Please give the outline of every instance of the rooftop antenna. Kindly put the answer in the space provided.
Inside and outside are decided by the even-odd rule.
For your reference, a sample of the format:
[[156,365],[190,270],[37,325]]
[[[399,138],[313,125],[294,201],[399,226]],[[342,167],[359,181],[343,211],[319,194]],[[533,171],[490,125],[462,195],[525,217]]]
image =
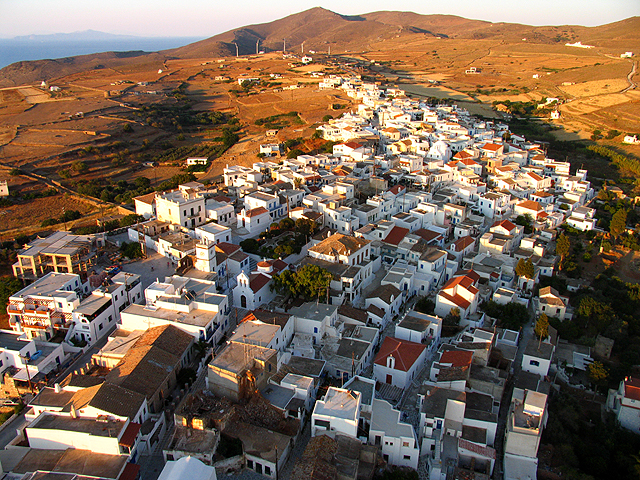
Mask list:
[[236,42],[233,42],[234,46],[235,44],[236,50],[236,57],[239,57],[239,51],[238,46]]

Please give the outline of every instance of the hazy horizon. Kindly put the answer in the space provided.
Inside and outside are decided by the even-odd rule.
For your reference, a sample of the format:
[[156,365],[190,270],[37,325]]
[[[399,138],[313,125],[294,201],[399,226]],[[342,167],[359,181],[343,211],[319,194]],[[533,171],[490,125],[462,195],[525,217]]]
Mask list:
[[11,39],[20,36],[76,33],[91,30],[117,35],[126,35],[149,38],[194,37],[209,37],[246,25],[265,23],[319,6],[343,15],[364,14],[377,11],[409,11],[421,14],[446,14],[493,22],[518,23],[537,26],[544,25],[571,25],[598,26],[640,15],[640,2],[636,0],[613,0],[606,2],[591,0],[525,0],[515,3],[509,0],[486,0],[482,3],[460,0],[431,4],[412,0],[397,0],[390,9],[388,3],[377,0],[354,0],[347,5],[335,0],[324,1],[322,5],[306,0],[297,1],[295,8],[291,8],[291,3],[278,1],[267,4],[250,0],[242,4],[213,5],[205,0],[184,0],[177,9],[176,4],[167,0],[138,0],[135,4],[122,0],[106,0],[98,4],[79,0],[60,0],[54,3],[47,0],[4,0],[0,20],[0,39]]

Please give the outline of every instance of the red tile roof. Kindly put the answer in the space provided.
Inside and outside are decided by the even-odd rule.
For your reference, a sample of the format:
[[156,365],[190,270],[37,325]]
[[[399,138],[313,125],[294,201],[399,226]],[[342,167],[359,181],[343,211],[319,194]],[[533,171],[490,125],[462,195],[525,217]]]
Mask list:
[[215,245],[215,249],[224,253],[228,255],[232,254],[241,248],[239,245],[234,244],[227,242],[221,242]]
[[389,232],[384,240],[385,243],[391,244],[397,246],[405,237],[410,231],[409,229],[397,226],[393,226],[395,227]]
[[529,200],[525,200],[517,204],[518,207],[536,211],[540,211],[543,210],[539,203],[539,202]]
[[395,195],[398,195],[401,191],[406,190],[406,187],[399,185],[397,185],[388,190]]
[[121,445],[130,448],[134,446],[136,438],[141,428],[141,424],[132,422],[130,422],[124,432],[119,441],[119,445]]
[[485,150],[496,152],[501,148],[504,146],[502,145],[490,143],[487,143],[481,147],[484,151]]
[[271,279],[271,278],[261,273],[256,274],[251,274],[250,279],[249,285],[252,291],[256,293],[266,285]]
[[454,251],[459,252],[464,251],[464,250],[475,242],[474,238],[470,236],[466,236],[459,239],[453,244],[454,246]]
[[140,465],[132,463],[128,463],[123,470],[118,480],[137,480],[141,467]]
[[503,221],[496,222],[492,225],[492,229],[494,227],[500,226],[504,228],[506,230],[510,232],[517,227],[509,220],[501,220]]
[[152,191],[152,193],[147,194],[136,197],[134,197],[134,200],[143,203],[150,205],[154,203],[155,201],[155,197],[156,193]]
[[356,142],[350,141],[342,144],[347,147],[352,149],[356,149],[362,147],[362,145]]
[[632,377],[627,377],[624,382],[625,398],[636,400],[640,400],[640,379]]
[[458,294],[451,295],[441,290],[438,295],[449,301],[459,307],[465,310],[472,304],[470,302],[460,295]]
[[459,285],[474,294],[479,291],[474,285],[474,279],[467,275],[462,276],[458,276],[451,278],[442,288],[441,292],[448,289],[452,289],[456,286]]
[[484,457],[495,460],[497,458],[495,449],[488,447],[482,446],[466,440],[462,438],[459,438],[459,447],[467,450]]
[[214,200],[220,202],[226,203],[230,203],[232,200],[232,199],[226,196],[222,195],[218,195],[218,196],[213,197]]
[[452,158],[461,160],[469,158],[474,156],[472,154],[464,150],[457,152],[456,155]]
[[422,228],[417,230],[414,233],[420,236],[424,241],[428,242],[432,241],[437,238],[442,236],[442,234],[434,231]]
[[543,178],[534,172],[528,172],[528,175],[536,181],[540,181],[544,179]]
[[459,367],[470,366],[472,362],[473,355],[473,351],[447,350],[442,353],[442,354],[438,363],[443,364],[450,364],[454,367]]
[[387,359],[391,354],[395,359],[395,370],[408,371],[415,363],[427,347],[422,344],[405,340],[401,340],[387,336],[385,339],[378,353],[375,358],[374,363],[383,366],[387,366]]
[[268,211],[263,207],[259,207],[246,211],[245,210],[245,215],[248,219],[249,218],[263,214],[268,213]]

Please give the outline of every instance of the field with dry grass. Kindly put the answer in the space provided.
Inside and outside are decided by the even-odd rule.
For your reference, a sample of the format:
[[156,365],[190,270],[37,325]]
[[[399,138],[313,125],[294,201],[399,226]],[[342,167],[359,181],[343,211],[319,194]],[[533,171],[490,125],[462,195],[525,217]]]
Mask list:
[[[62,89],[55,94],[37,85],[0,90],[0,166],[22,168],[73,188],[77,181],[116,182],[146,176],[154,186],[182,171],[182,159],[164,161],[156,168],[143,168],[142,161],[155,159],[168,150],[214,142],[221,135],[220,127],[199,126],[179,127],[163,124],[149,113],[160,106],[171,116],[188,104],[192,112],[220,111],[237,117],[242,127],[239,142],[218,158],[212,159],[210,170],[197,176],[202,181],[213,180],[227,164],[252,165],[260,143],[310,137],[325,115],[336,117],[353,106],[352,100],[339,90],[319,91],[311,72],[358,74],[387,85],[395,85],[416,96],[454,99],[473,113],[487,117],[502,117],[491,108],[494,102],[542,102],[547,97],[561,98],[561,117],[553,134],[560,140],[588,139],[594,129],[640,132],[640,92],[634,89],[623,93],[632,62],[615,57],[615,52],[604,49],[585,50],[524,40],[443,38],[402,32],[397,35],[370,41],[358,51],[346,51],[330,60],[302,67],[276,53],[256,56],[181,59],[146,57],[115,67],[110,66],[74,73],[49,81]],[[266,127],[256,125],[256,120],[296,111],[300,118],[281,127],[276,139],[265,137]],[[260,77],[262,86],[245,91],[237,84],[238,77]],[[21,221],[41,222],[40,217],[27,215]],[[362,63],[356,66],[343,66],[354,58]],[[477,67],[479,74],[465,74],[470,67]],[[0,170],[0,178],[7,178],[7,169]],[[282,89],[297,84],[297,90]],[[635,147],[621,147],[631,153]]]

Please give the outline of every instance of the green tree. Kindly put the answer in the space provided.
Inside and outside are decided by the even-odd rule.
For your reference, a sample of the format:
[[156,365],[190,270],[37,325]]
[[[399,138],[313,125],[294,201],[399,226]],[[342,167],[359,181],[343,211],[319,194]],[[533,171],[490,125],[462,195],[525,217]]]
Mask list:
[[5,277],[0,277],[0,303],[5,309],[8,302],[10,296],[11,296],[23,288],[23,284],[21,280],[11,276]]
[[304,155],[304,152],[301,150],[297,148],[294,148],[287,153],[287,159],[294,159],[301,155]]
[[542,313],[536,322],[534,329],[534,334],[539,338],[539,344],[538,348],[540,348],[540,345],[543,339],[547,338],[549,335],[549,321],[547,315],[544,313]]
[[596,385],[596,387],[604,385],[609,374],[608,370],[604,366],[601,362],[595,361],[587,367],[587,373],[590,381]]
[[609,227],[610,234],[616,239],[626,230],[627,210],[622,208],[614,214],[611,220]]
[[525,268],[525,263],[524,259],[520,258],[517,263],[516,266],[515,272],[518,277],[522,277],[524,276]]
[[277,292],[281,294],[290,294],[294,297],[298,295],[298,289],[297,284],[296,277],[295,273],[289,270],[285,270],[279,274],[275,274],[273,277],[273,284],[272,288]]
[[560,270],[562,270],[564,260],[569,253],[571,246],[570,241],[567,236],[562,232],[557,239],[556,244],[556,255],[560,255]]
[[534,328],[534,332],[536,336],[540,339],[544,339],[548,337],[549,321],[547,315],[543,312],[538,319]]
[[450,311],[444,318],[443,320],[443,324],[449,326],[455,326],[459,325],[461,319],[461,315],[460,310],[458,307],[453,307]]
[[87,170],[87,168],[88,168],[86,163],[80,160],[73,162],[72,167],[73,170],[79,173],[81,173]]
[[120,248],[120,250],[125,257],[132,259],[138,258],[142,258],[143,255],[140,244],[136,242],[129,243],[125,242]]
[[429,314],[430,315],[434,314],[435,306],[435,302],[427,297],[425,296],[419,298],[415,305],[415,310],[421,313]]
[[291,272],[287,270],[273,276],[274,284],[273,289],[279,293],[284,294],[288,293],[294,296],[303,296],[306,300],[319,299],[324,299],[331,280],[331,275],[327,270],[312,264],[308,264],[300,268],[295,272]]

